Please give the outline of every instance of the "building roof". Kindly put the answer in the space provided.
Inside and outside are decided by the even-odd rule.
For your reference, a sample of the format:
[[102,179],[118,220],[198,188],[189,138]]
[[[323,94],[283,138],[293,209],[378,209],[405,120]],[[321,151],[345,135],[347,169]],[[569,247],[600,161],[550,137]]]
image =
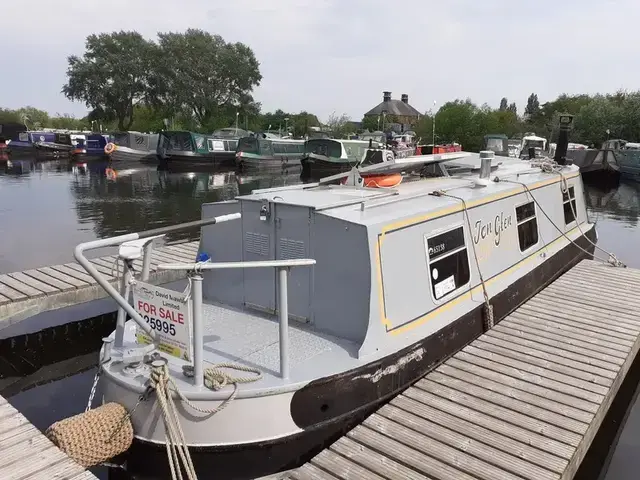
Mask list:
[[375,107],[363,115],[366,116],[380,115],[384,110],[387,115],[404,116],[410,116],[415,117],[422,116],[422,113],[409,104],[397,99],[391,99],[382,102]]

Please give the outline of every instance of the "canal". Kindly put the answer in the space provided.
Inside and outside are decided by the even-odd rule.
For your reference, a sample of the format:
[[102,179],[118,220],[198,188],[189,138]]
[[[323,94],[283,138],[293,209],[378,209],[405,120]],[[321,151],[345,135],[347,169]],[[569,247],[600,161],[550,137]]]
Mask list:
[[[229,199],[256,189],[300,183],[300,169],[269,175],[240,175],[233,172],[207,172],[173,173],[146,167],[117,171],[116,178],[106,178],[106,164],[100,162],[74,163],[64,160],[38,162],[26,160],[0,164],[0,274],[73,261],[72,248],[80,242],[199,219],[201,203]],[[113,318],[100,318],[63,335],[46,332],[34,338],[22,336],[11,340],[12,329],[0,330],[0,395],[6,396],[30,421],[43,430],[56,421],[83,411],[92,384],[101,336],[113,328]],[[640,257],[636,253],[640,240],[640,184],[621,182],[603,184],[586,182],[586,198],[591,219],[598,222],[599,246],[614,253],[630,267],[640,268]],[[610,461],[604,480],[635,479],[640,465],[640,402],[635,402]],[[168,240],[196,239],[198,231],[179,233]],[[93,470],[102,479],[108,478],[104,467]],[[53,353],[38,348],[46,343]],[[66,355],[58,355],[57,350],[65,349]],[[46,340],[57,335],[58,341]]]

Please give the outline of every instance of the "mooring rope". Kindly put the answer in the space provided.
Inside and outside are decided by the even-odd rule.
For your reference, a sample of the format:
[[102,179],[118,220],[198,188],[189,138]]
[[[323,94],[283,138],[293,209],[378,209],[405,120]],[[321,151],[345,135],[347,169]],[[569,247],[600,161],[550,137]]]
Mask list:
[[[474,242],[471,242],[474,257],[480,280],[484,297],[485,313],[486,322],[485,323],[485,331],[494,327],[494,314],[493,305],[491,305],[487,290],[486,285],[481,269]],[[462,202],[464,214],[470,234],[472,230],[471,224],[465,199],[446,193],[442,190],[431,192],[431,195],[436,196],[448,197],[456,199]]]
[[[616,255],[603,249],[590,240],[584,233],[580,226],[578,218],[572,202],[573,199],[569,198],[570,207],[578,229],[583,237],[592,245],[597,249],[608,255],[608,259],[603,259],[581,247],[573,240],[554,222],[534,196],[532,192],[526,184],[519,181],[503,179],[496,177],[495,181],[500,182],[512,183],[520,185],[523,187],[540,210],[559,233],[572,244],[584,253],[605,264],[609,264],[615,267],[626,267],[626,265],[617,259]],[[549,159],[544,160],[546,161],[536,162],[541,168],[544,173],[558,173],[561,177],[561,192],[569,194],[566,179],[560,170],[562,166]]]
[[183,480],[182,471],[183,467],[188,480],[197,480],[197,477],[180,422],[171,391],[172,386],[174,391],[179,392],[169,374],[167,365],[165,362],[160,366],[154,366],[151,375],[151,386],[156,390],[156,397],[161,408],[164,421],[165,431],[165,443],[171,474],[173,480]]

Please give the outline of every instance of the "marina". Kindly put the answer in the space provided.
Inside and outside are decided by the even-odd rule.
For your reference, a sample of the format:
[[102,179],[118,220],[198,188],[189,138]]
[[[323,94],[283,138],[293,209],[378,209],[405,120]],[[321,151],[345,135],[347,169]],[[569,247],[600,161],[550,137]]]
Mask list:
[[[115,332],[105,339],[101,352],[103,405],[71,419],[79,425],[116,407],[131,412],[126,424],[136,435],[110,455],[128,452],[127,470],[137,478],[160,478],[179,467],[193,477],[223,470],[232,478],[252,478],[288,468],[354,425],[500,321],[574,265],[593,255],[597,235],[586,215],[582,182],[577,168],[551,159],[528,161],[495,157],[493,152],[425,155],[365,166],[311,184],[255,191],[232,200],[202,205],[202,220],[83,243],[75,248],[76,261],[118,302],[119,312]],[[83,255],[93,249],[149,239],[196,226],[201,227],[200,255],[212,253],[216,260],[164,263],[157,269],[186,272],[189,280],[188,294],[153,287],[138,280],[132,285],[133,303],[129,303],[129,285],[123,295],[111,287],[101,273]],[[408,177],[403,184],[387,190],[365,185],[368,178]],[[339,245],[350,245],[348,271],[335,256]],[[193,415],[176,408],[169,387],[192,410],[206,415]],[[58,439],[70,435],[64,420],[50,427]],[[251,428],[235,429],[236,418],[242,417]],[[270,410],[271,422],[260,422],[264,410]],[[426,265],[409,260],[426,256]],[[161,411],[149,397],[157,396]],[[623,266],[610,254],[614,267]]]

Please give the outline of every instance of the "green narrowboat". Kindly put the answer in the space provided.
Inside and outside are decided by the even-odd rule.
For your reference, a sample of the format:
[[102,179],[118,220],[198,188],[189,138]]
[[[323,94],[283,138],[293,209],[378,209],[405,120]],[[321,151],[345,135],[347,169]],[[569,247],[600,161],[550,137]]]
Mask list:
[[177,167],[181,168],[207,166],[232,166],[234,162],[238,139],[228,137],[224,138],[219,136],[196,133],[188,131],[161,131],[158,145],[158,156],[161,163],[173,168]]
[[249,136],[239,139],[235,158],[236,164],[239,168],[248,167],[283,167],[300,166],[300,161],[305,154],[305,141],[278,137],[267,133],[254,136]]
[[[348,171],[354,166],[358,164],[365,158],[367,150],[370,148],[370,142],[362,140],[351,140],[320,138],[306,140],[305,146],[305,154],[301,161],[303,170],[301,174],[310,176],[323,175],[328,175]],[[378,145],[373,145],[373,147],[378,147]]]

